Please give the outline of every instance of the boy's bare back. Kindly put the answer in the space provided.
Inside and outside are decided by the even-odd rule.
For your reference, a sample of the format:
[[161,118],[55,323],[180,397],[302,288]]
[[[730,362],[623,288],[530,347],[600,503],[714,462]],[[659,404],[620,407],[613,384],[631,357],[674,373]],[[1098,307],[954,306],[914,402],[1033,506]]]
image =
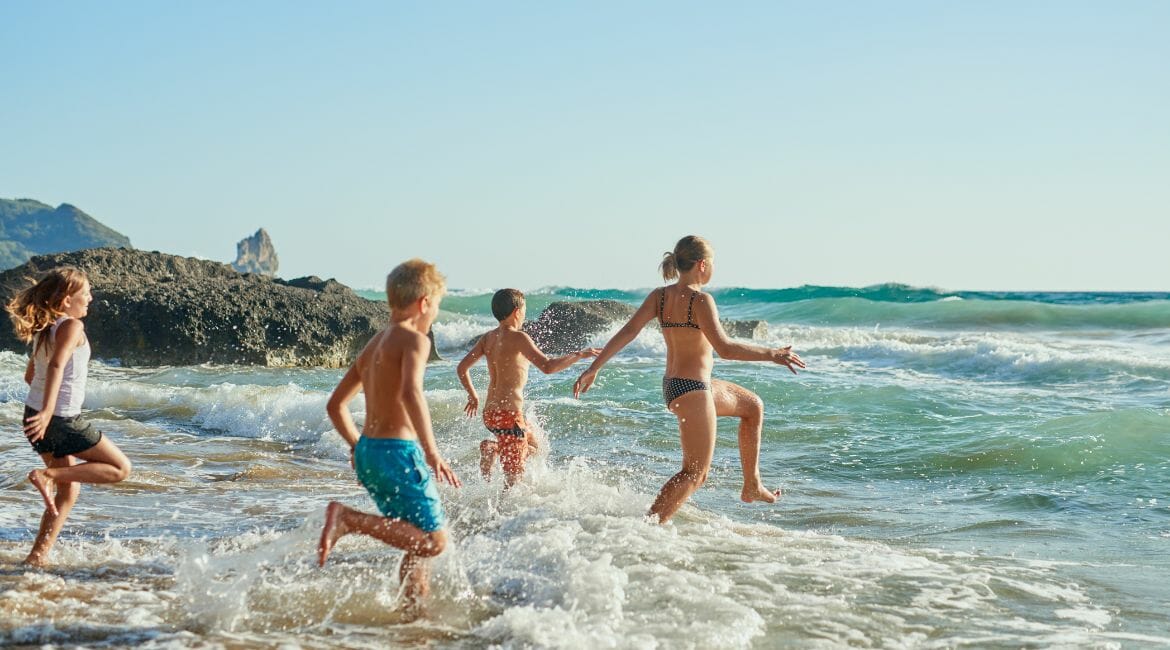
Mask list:
[[373,438],[416,439],[419,433],[407,407],[413,400],[406,399],[413,394],[421,398],[425,366],[429,353],[430,343],[426,335],[410,328],[395,324],[377,334],[360,354],[355,364],[365,398],[367,412],[362,435]]
[[523,392],[527,383],[530,364],[528,357],[536,346],[527,333],[501,326],[484,335],[482,340],[483,350],[489,372],[489,386],[484,408],[491,410],[521,411],[523,406]]

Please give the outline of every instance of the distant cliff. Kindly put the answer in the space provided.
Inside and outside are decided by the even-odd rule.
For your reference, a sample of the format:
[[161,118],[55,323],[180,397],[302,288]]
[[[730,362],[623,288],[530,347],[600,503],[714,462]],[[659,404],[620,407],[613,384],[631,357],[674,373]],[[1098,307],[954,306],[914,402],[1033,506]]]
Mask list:
[[71,204],[62,204],[56,208],[30,199],[0,199],[0,270],[22,265],[35,255],[72,251],[99,247],[132,248],[129,238],[104,225]]
[[232,264],[233,269],[242,273],[255,273],[274,277],[279,267],[279,260],[269,234],[261,227],[255,234],[237,243],[237,259]]

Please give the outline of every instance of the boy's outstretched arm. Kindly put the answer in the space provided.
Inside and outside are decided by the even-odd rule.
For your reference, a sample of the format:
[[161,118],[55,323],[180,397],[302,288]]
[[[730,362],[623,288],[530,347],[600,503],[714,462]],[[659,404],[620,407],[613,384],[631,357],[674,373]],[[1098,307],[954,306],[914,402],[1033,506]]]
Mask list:
[[401,362],[401,381],[402,399],[406,412],[412,423],[428,464],[434,472],[437,480],[459,487],[461,483],[439,452],[434,438],[430,416],[423,390],[423,378],[430,349],[429,339],[424,335],[412,336],[410,343],[403,346]]
[[479,400],[478,395],[470,378],[469,373],[470,368],[485,354],[484,344],[486,333],[477,342],[457,366],[457,374],[461,383],[468,394],[468,401],[464,408],[465,414],[469,417],[474,417],[478,410]]
[[795,375],[798,368],[806,368],[805,364],[796,353],[792,352],[791,346],[780,348],[768,348],[761,346],[750,345],[737,342],[728,337],[718,317],[718,311],[714,301],[708,294],[702,292],[695,306],[696,322],[718,355],[725,360],[754,361],[770,361],[787,367]]
[[527,333],[520,332],[523,337],[522,342],[521,353],[535,366],[545,374],[551,374],[563,371],[573,365],[576,361],[587,358],[596,357],[600,352],[600,348],[587,348],[558,357],[547,357],[539,348]]

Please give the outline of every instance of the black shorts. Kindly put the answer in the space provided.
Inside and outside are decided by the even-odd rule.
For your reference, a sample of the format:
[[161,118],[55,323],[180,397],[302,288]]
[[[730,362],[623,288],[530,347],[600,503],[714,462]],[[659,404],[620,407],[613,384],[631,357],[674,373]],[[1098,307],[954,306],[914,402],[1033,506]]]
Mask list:
[[[54,457],[59,458],[84,452],[98,444],[103,434],[80,416],[64,417],[53,415],[43,437],[35,443],[30,443],[37,454],[52,453]],[[28,419],[40,412],[26,405],[23,418]]]

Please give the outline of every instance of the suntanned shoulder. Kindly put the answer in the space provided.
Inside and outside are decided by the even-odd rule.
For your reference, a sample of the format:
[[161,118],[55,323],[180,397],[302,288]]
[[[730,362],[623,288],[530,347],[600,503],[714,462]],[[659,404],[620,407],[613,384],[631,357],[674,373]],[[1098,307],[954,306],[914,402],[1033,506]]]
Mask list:
[[376,333],[366,344],[356,358],[354,364],[360,369],[365,363],[381,346],[389,328],[384,328]]
[[392,348],[397,348],[401,349],[405,352],[416,352],[421,351],[425,353],[429,353],[430,340],[425,334],[409,328],[403,327],[394,327],[389,330],[389,337],[386,343]]

